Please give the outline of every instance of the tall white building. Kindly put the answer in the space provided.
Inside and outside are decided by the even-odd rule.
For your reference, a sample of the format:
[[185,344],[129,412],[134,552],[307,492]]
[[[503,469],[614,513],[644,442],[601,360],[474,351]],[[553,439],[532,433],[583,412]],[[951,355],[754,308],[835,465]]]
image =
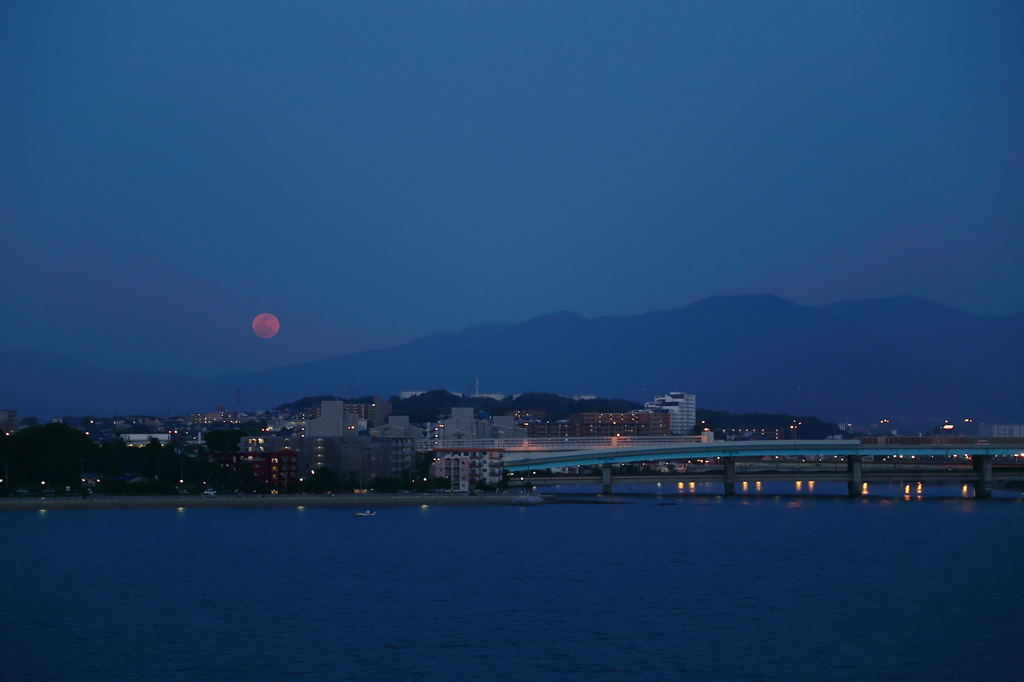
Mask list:
[[654,412],[668,412],[670,416],[670,430],[673,435],[687,435],[691,433],[696,421],[696,406],[695,395],[678,392],[672,392],[668,394],[656,396],[653,402],[645,403],[645,409]]

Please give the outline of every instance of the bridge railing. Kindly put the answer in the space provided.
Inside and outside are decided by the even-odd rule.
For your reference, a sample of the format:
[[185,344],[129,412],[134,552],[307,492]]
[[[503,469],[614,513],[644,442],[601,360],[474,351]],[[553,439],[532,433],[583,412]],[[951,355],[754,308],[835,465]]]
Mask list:
[[542,452],[584,450],[623,447],[631,447],[705,442],[702,436],[630,436],[626,437],[545,437],[522,439],[452,439],[419,441],[416,445],[417,452],[425,452],[440,448],[449,449],[457,448],[469,450],[499,449],[508,452]]
[[967,445],[971,446],[986,445],[1024,445],[1024,438],[1014,437],[976,437],[954,436],[875,436],[858,438],[862,446],[892,446],[943,445]]

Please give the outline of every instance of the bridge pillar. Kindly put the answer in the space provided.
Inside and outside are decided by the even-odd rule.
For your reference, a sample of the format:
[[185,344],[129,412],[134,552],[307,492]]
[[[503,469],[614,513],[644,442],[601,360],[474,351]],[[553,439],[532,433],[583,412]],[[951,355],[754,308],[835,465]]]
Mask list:
[[863,455],[847,455],[847,467],[850,478],[847,483],[849,496],[858,497],[862,495],[862,461]]
[[991,497],[992,483],[992,455],[973,455],[972,460],[974,470],[980,475],[975,481],[975,499],[987,499]]
[[611,465],[602,465],[602,478],[603,494],[611,494],[612,491],[611,486]]
[[725,467],[724,478],[725,495],[730,496],[735,494],[735,476],[736,462],[735,457],[724,457],[724,463]]

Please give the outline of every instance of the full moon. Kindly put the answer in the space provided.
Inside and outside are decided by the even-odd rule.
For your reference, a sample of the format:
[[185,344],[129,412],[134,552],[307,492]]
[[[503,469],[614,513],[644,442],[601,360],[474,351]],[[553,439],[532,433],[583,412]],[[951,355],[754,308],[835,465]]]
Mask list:
[[276,335],[281,327],[279,321],[273,314],[267,313],[262,313],[255,318],[252,323],[252,327],[255,334],[262,338],[270,338]]

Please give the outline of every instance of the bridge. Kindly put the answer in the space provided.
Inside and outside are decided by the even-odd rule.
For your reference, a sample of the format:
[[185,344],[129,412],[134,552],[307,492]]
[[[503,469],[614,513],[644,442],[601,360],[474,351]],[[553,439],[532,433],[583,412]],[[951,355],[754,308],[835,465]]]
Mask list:
[[[735,482],[824,480],[845,481],[851,497],[863,494],[866,483],[873,481],[934,480],[955,481],[973,485],[976,498],[990,498],[993,480],[993,458],[999,458],[998,480],[1024,480],[1024,439],[990,439],[994,442],[962,438],[883,438],[852,440],[692,442],[589,449],[558,452],[505,452],[505,470],[521,475],[512,479],[520,485],[597,482],[597,477],[536,477],[549,469],[575,467],[596,467],[601,469],[600,481],[606,494],[612,492],[612,465],[660,461],[705,462],[713,459],[719,466],[686,475],[669,477],[672,482],[714,481],[723,483],[726,496],[735,494]],[[772,471],[736,469],[737,460],[766,458],[794,462],[791,468]],[[845,470],[828,469],[825,463],[845,463]],[[644,482],[665,481],[669,478],[645,476]],[[628,482],[640,482],[633,475]]]

